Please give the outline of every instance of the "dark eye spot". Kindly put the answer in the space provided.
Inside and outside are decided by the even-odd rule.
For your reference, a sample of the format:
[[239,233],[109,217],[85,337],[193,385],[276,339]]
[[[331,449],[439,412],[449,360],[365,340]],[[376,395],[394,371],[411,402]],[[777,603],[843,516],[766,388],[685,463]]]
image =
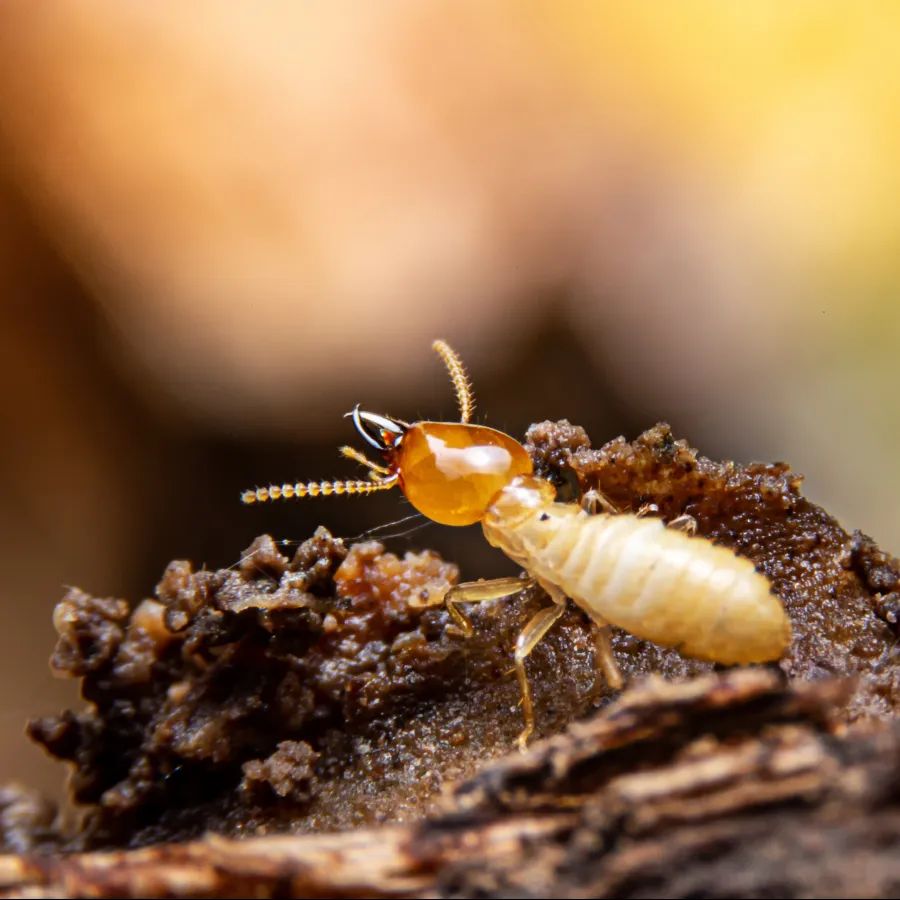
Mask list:
[[539,521],[543,522],[549,520],[550,516],[546,513],[542,513],[540,517]]

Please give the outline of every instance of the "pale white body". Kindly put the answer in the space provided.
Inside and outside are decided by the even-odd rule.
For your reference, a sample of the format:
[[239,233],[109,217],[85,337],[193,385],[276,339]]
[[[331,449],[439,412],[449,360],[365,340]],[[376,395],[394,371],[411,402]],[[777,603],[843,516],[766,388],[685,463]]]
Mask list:
[[659,518],[604,514],[590,515],[577,505],[553,502],[551,492],[535,488],[536,479],[516,479],[496,497],[482,523],[488,542],[499,547],[542,584],[554,586],[580,606],[599,625],[610,624],[658,644],[674,647],[687,656],[727,664],[744,664],[781,658],[791,641],[791,623],[767,579],[749,561],[707,540],[667,528]]

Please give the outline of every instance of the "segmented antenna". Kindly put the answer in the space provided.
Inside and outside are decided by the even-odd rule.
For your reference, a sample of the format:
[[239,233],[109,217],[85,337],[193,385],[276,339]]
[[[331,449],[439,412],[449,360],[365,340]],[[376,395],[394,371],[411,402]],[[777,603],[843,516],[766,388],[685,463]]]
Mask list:
[[348,481],[316,482],[276,485],[244,491],[241,496],[242,502],[246,504],[282,499],[349,494],[367,494],[395,487],[398,478],[394,476],[377,481],[366,481],[358,480]]
[[473,391],[465,367],[456,352],[443,340],[438,340],[433,343],[432,347],[442,358],[448,370],[456,391],[461,415],[460,423],[468,423],[475,406]]

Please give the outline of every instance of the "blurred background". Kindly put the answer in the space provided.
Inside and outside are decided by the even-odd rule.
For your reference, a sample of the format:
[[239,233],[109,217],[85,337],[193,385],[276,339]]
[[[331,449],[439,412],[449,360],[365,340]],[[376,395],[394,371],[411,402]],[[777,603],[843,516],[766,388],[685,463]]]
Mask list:
[[[356,439],[344,413],[355,405],[409,419],[456,417],[454,394],[430,343],[442,336],[461,352],[476,386],[478,420],[520,437],[530,422],[566,417],[586,428],[595,446],[622,434],[632,438],[661,419],[713,459],[786,461],[806,476],[805,494],[896,553],[900,542],[897,404],[900,256],[900,5],[699,1],[616,4],[389,0],[302,4],[276,0],[59,5],[7,0],[0,11],[0,479],[0,612],[0,776],[58,791],[63,775],[21,736],[25,717],[76,703],[74,686],[50,678],[51,612],[67,585],[135,601],[150,594],[169,559],[229,566],[258,533],[300,541],[319,523],[349,537],[410,513],[400,494],[243,507],[240,490],[273,481],[356,477],[336,446]],[[388,544],[396,552],[432,546],[461,564],[467,579],[509,573],[510,565],[473,530],[431,526]]]

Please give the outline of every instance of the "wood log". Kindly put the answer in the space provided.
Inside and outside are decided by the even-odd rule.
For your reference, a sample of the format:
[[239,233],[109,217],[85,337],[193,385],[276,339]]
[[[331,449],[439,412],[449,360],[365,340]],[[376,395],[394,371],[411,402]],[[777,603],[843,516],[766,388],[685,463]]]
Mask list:
[[195,572],[188,562],[172,562],[152,598],[135,606],[72,589],[57,608],[54,622],[61,637],[51,662],[57,674],[80,679],[87,708],[30,722],[31,736],[73,767],[72,792],[83,816],[75,829],[60,827],[46,801],[12,787],[0,792],[0,890],[5,896],[340,897],[900,897],[899,754],[897,651],[900,564],[861,533],[850,534],[798,491],[801,479],[784,464],[739,466],[705,459],[661,424],[630,443],[620,439],[592,451],[583,430],[561,421],[534,425],[526,443],[538,473],[560,485],[600,489],[624,510],[655,503],[664,519],[691,514],[703,535],[749,558],[770,580],[792,620],[796,640],[782,661],[769,667],[724,671],[617,631],[612,644],[628,688],[619,694],[597,677],[591,632],[578,608],[568,609],[528,661],[541,739],[523,756],[510,750],[523,724],[509,650],[522,625],[548,600],[537,590],[472,611],[477,630],[470,640],[452,634],[440,599],[459,571],[427,550],[398,559],[375,542],[348,547],[321,528],[288,560],[269,537],[259,538],[236,569]]
[[277,836],[237,840],[211,835],[197,841],[125,851],[52,856],[28,855],[0,859],[3,897],[635,897],[892,897],[900,887],[900,730],[894,723],[848,728],[838,720],[854,685],[844,678],[790,686],[780,674],[760,668],[710,674],[679,683],[647,678],[597,715],[535,745],[529,753],[502,758],[444,796],[437,811],[420,822],[334,834]]

